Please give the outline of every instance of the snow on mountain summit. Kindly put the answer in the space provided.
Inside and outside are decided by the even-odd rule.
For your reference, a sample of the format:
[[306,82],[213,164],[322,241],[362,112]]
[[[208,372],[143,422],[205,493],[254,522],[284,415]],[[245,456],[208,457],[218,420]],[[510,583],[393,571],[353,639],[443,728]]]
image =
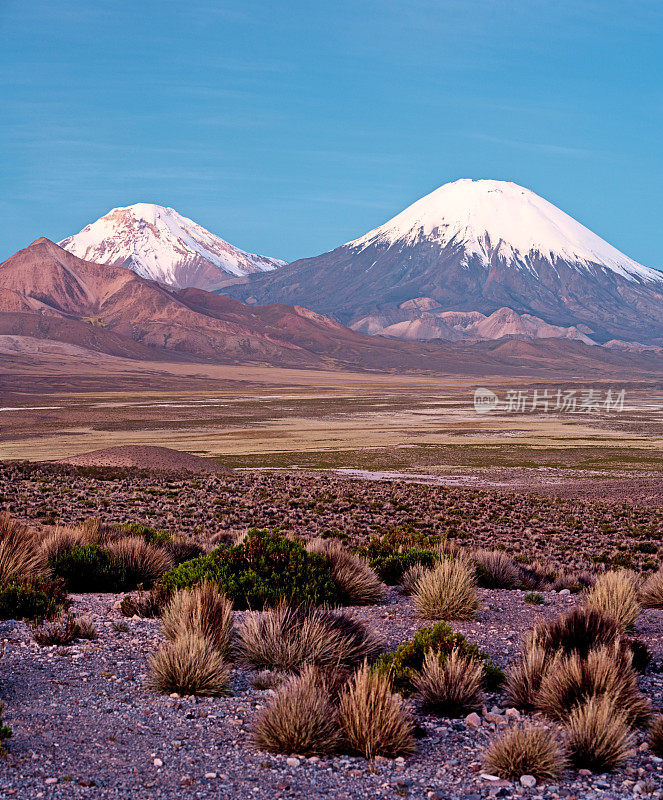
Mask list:
[[115,208],[77,234],[64,239],[58,244],[84,260],[128,267],[143,277],[155,280],[180,288],[193,286],[205,289],[213,289],[223,285],[232,276],[240,277],[255,272],[270,271],[286,263],[280,260],[246,252],[232,245],[171,208],[148,203],[138,203],[130,206]]
[[641,265],[625,255],[552,204],[529,190],[514,183],[505,181],[461,179],[444,185],[414,203],[389,221],[346,245],[361,250],[372,245],[416,244],[426,240],[442,246],[461,246],[467,257],[476,257],[488,266],[494,256],[527,267],[528,257],[541,257],[553,263],[558,260],[583,266],[598,264],[627,279],[651,282],[663,282],[663,273]]

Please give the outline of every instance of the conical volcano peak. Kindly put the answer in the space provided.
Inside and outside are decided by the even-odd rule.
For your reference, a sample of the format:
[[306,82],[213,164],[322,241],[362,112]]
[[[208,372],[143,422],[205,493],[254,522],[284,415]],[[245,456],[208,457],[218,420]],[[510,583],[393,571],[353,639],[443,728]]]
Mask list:
[[661,281],[661,274],[635,262],[558,208],[530,190],[509,181],[461,179],[444,185],[417,201],[386,223],[348,245],[360,248],[382,243],[391,246],[398,242],[407,245],[430,241],[442,247],[450,245],[461,247],[466,257],[482,261],[487,267],[497,258],[520,265],[527,264],[534,258],[542,258],[552,262],[561,261],[585,267],[591,264],[597,264],[632,280]]

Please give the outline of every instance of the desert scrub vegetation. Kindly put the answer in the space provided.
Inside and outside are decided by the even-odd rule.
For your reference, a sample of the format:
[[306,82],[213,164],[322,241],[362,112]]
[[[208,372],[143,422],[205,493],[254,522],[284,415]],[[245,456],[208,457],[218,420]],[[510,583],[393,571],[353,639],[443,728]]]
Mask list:
[[11,738],[12,734],[11,729],[7,725],[3,724],[3,717],[5,706],[0,700],[0,756],[4,755],[5,751],[4,742]]
[[649,742],[649,746],[656,756],[663,757],[663,714],[659,714],[654,721],[650,729]]
[[276,695],[260,713],[256,722],[253,734],[254,745],[259,749],[283,754],[324,755],[334,752],[339,745],[340,735],[337,709],[332,701],[331,694],[324,675],[310,664],[300,674],[290,677],[280,688]]
[[634,742],[626,714],[615,703],[614,698],[606,695],[600,697],[591,697],[583,703],[577,705],[572,709],[565,725],[566,733],[566,745],[571,761],[575,767],[588,769],[599,773],[614,770],[624,763]]
[[161,646],[149,660],[149,685],[161,693],[175,693],[183,695],[222,696],[229,694],[230,672],[222,654],[209,640],[197,633],[187,632]]
[[92,622],[85,618],[75,618],[72,614],[67,614],[62,617],[33,626],[32,630],[35,641],[42,646],[66,646],[77,640],[84,639],[91,640],[96,639],[98,635]]
[[311,553],[318,553],[327,559],[331,567],[332,579],[338,588],[340,602],[344,605],[372,605],[380,603],[384,598],[385,588],[377,575],[366,560],[351,553],[340,541],[317,539],[310,542],[307,546],[307,551]]
[[418,698],[425,709],[441,716],[455,718],[481,708],[484,698],[483,689],[485,678],[483,665],[480,661],[464,654],[456,646],[447,657],[428,649],[425,655],[421,671],[413,677],[413,682]]
[[647,608],[663,609],[663,569],[660,569],[648,577],[644,582],[640,589],[639,598],[642,607]]
[[419,578],[414,587],[413,598],[416,610],[423,617],[429,619],[461,620],[472,619],[479,606],[476,582],[472,567],[463,559],[443,559]]
[[[506,695],[510,702],[518,708],[528,711],[534,710],[537,705],[537,700],[542,680],[551,663],[551,654],[535,640],[531,640],[524,645],[519,660],[509,667],[506,676]],[[553,654],[552,658],[558,657]]]
[[175,592],[163,612],[162,617],[163,632],[167,639],[173,641],[187,633],[197,634],[211,642],[217,650],[224,654],[229,650],[233,631],[232,604],[213,584],[203,583],[191,589],[185,589]]
[[365,663],[360,667],[340,694],[338,715],[342,736],[343,747],[346,752],[371,759],[377,756],[393,757],[409,755],[414,750],[414,736],[415,724],[410,709],[400,695],[393,693],[390,679],[385,675],[371,670]]
[[32,580],[11,580],[0,585],[0,619],[22,619],[39,621],[55,617],[69,606],[66,589],[64,582],[40,577]]
[[354,546],[354,552],[367,560],[380,579],[387,585],[396,585],[400,583],[405,572],[411,567],[418,565],[431,568],[440,558],[439,547],[444,537],[398,528],[378,536],[371,536],[366,544]]
[[623,630],[631,629],[634,625],[640,612],[640,607],[636,585],[636,576],[629,570],[607,571],[597,579],[594,585],[587,593],[585,597],[585,604],[588,609],[599,611],[614,619]]
[[0,513],[0,585],[13,581],[29,581],[37,579],[46,572],[47,563],[34,533],[26,526],[13,519],[8,513]]
[[497,666],[474,644],[469,643],[461,633],[454,633],[446,622],[440,622],[430,627],[423,627],[417,630],[412,640],[405,641],[393,652],[382,654],[376,662],[374,669],[380,673],[388,676],[392,679],[395,690],[405,694],[412,694],[416,689],[414,681],[422,669],[427,652],[433,652],[442,661],[455,650],[462,656],[479,662],[482,666],[486,687],[492,690],[497,689],[505,679],[501,669]]
[[515,779],[524,774],[529,774],[540,780],[553,780],[559,777],[567,763],[566,754],[558,736],[553,730],[529,724],[518,724],[505,731],[491,743],[483,755],[483,767],[489,773],[505,779]]
[[237,609],[258,609],[276,605],[280,602],[323,604],[335,605],[341,601],[341,592],[333,579],[330,561],[319,553],[309,553],[300,542],[292,541],[278,531],[251,529],[239,544],[231,545],[222,544],[210,553],[183,563],[166,573],[160,583],[168,590],[188,588],[204,581],[216,584]]
[[521,572],[517,565],[502,550],[476,550],[469,553],[475,567],[477,579],[480,586],[490,589],[512,589],[521,585]]
[[124,575],[125,585],[132,587],[140,585],[149,588],[160,579],[163,574],[173,567],[173,559],[167,551],[146,542],[142,539],[134,536],[130,536],[117,539],[109,543],[107,549],[110,556],[121,565]]
[[281,604],[274,609],[263,612],[248,612],[238,631],[236,648],[238,660],[257,669],[266,669],[287,672],[297,671],[308,665],[314,665],[321,669],[342,672],[362,663],[366,659],[374,659],[380,650],[379,641],[369,629],[346,613],[318,607]]

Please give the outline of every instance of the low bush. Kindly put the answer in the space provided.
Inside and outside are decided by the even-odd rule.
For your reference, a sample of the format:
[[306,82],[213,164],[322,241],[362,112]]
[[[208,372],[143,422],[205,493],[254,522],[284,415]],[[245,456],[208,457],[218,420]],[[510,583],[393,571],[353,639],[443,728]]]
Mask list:
[[396,691],[407,694],[415,691],[414,680],[423,667],[426,653],[430,651],[445,658],[450,655],[453,650],[457,650],[461,655],[482,662],[487,687],[492,690],[498,688],[504,680],[504,675],[501,669],[490,661],[489,657],[474,644],[469,643],[461,633],[454,633],[446,622],[440,622],[430,627],[425,627],[418,629],[412,640],[404,642],[395,651],[381,655],[375,665],[375,670],[384,675],[390,676]]
[[610,617],[624,630],[632,628],[640,612],[640,608],[634,574],[629,570],[609,571],[599,577],[592,588],[587,593],[585,599],[585,606],[590,610],[595,610],[601,612]]
[[430,568],[420,564],[415,564],[407,569],[402,577],[400,586],[404,594],[408,595],[412,595],[419,580]]
[[323,604],[334,605],[340,601],[341,593],[332,578],[331,565],[325,557],[316,553],[308,553],[301,543],[289,540],[277,531],[252,529],[238,545],[222,545],[212,552],[183,563],[166,573],[160,583],[168,590],[188,588],[202,582],[213,582],[232,601],[235,608],[260,608],[276,605],[280,602]]
[[414,748],[414,720],[410,711],[405,702],[399,695],[392,692],[391,682],[387,676],[371,670],[365,663],[355,674],[340,696],[338,717],[341,729],[344,749],[351,754],[360,755],[368,759],[378,756],[393,757],[410,754]]
[[15,619],[38,620],[51,619],[68,607],[69,603],[64,582],[60,580],[50,580],[43,578],[39,578],[29,581],[23,581],[9,580],[0,585],[0,619]]
[[414,605],[420,615],[428,619],[463,620],[472,619],[479,606],[475,577],[472,570],[463,559],[443,559],[433,568],[422,575],[415,585],[413,595]]
[[68,590],[75,593],[90,592],[118,592],[128,588],[126,572],[121,562],[98,544],[78,544],[64,550],[49,560],[49,564],[54,574],[64,580]]
[[8,726],[3,724],[3,720],[2,719],[4,711],[4,704],[0,702],[0,755],[3,755],[5,752],[4,744],[2,743],[12,737],[12,731]]
[[566,764],[566,754],[556,734],[546,728],[530,725],[516,725],[503,733],[490,744],[483,757],[483,765],[485,770],[504,779],[516,779],[525,773],[541,780],[553,780],[559,777]]
[[232,605],[224,595],[223,596],[213,584],[202,584],[191,589],[178,590],[163,611],[162,620],[164,633],[167,639],[174,640],[187,633],[197,634],[208,640],[222,653],[226,653],[230,646],[232,631]]
[[292,677],[278,689],[277,694],[259,714],[253,736],[254,744],[260,749],[283,754],[325,755],[333,752],[338,746],[340,735],[336,709],[333,704],[324,677],[313,666],[308,666],[298,675]]
[[529,592],[525,594],[524,599],[525,603],[532,605],[544,605],[545,601],[544,597],[540,593],[534,592]]
[[536,707],[551,718],[562,720],[568,715],[569,709],[594,697],[607,697],[624,715],[630,724],[642,724],[648,721],[651,711],[648,701],[639,691],[636,674],[632,667],[632,657],[614,645],[601,647],[591,651],[584,659],[578,653],[562,657],[544,674],[536,700]]
[[653,753],[658,757],[663,758],[663,715],[658,715],[651,727],[649,739],[649,745]]
[[340,600],[343,605],[368,605],[381,603],[384,598],[385,587],[367,561],[351,553],[340,541],[319,539],[311,542],[306,548],[308,552],[320,554],[328,560],[331,566],[331,572],[332,578],[339,590]]
[[656,573],[654,573],[646,579],[640,590],[639,597],[641,605],[646,608],[654,608],[659,609],[663,608],[663,569],[659,569]]
[[78,639],[97,639],[97,633],[92,623],[84,618],[76,619],[71,613],[60,618],[49,621],[33,627],[33,636],[36,642],[42,646],[65,646]]
[[481,708],[483,701],[484,669],[480,661],[462,654],[458,648],[454,648],[448,656],[443,656],[430,650],[426,653],[421,671],[413,679],[414,686],[424,708],[441,716],[454,718],[462,716],[471,711]]
[[307,606],[293,607],[284,604],[265,612],[251,612],[246,615],[237,635],[237,651],[239,660],[256,668],[285,671],[295,671],[312,664],[324,669],[345,670],[376,656],[379,651],[379,644],[372,632],[361,623],[347,614],[326,609]]
[[160,617],[172,594],[166,590],[159,583],[148,591],[139,591],[134,594],[129,594],[125,596],[121,602],[120,609],[123,616],[128,617],[136,616],[146,618]]
[[155,689],[164,693],[177,693],[183,695],[222,696],[229,693],[230,673],[222,655],[211,642],[197,634],[187,633],[163,645],[151,658],[149,663],[150,675],[149,684]]
[[566,746],[574,767],[588,769],[600,773],[614,770],[624,763],[633,744],[634,740],[630,730],[627,717],[609,696],[591,698],[572,709],[565,726],[567,735]]
[[173,567],[173,561],[171,557],[165,550],[150,544],[137,537],[124,537],[108,543],[107,551],[111,559],[120,565],[124,573],[124,581],[126,586],[135,587],[139,585],[149,588],[167,571]]
[[440,554],[435,548],[439,543],[439,537],[430,536],[397,530],[379,537],[372,536],[367,544],[354,548],[354,552],[368,561],[371,567],[385,584],[392,586],[400,583],[405,572],[412,566],[419,565],[426,567],[431,567],[440,559]]
[[471,557],[474,564],[479,585],[485,588],[494,589],[512,589],[521,584],[521,573],[518,567],[504,552],[497,550],[476,550],[471,553]]

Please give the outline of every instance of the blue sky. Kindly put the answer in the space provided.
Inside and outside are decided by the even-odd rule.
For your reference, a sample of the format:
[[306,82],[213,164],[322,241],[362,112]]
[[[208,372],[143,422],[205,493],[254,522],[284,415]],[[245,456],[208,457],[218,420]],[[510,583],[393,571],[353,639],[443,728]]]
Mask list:
[[288,259],[320,253],[368,231],[441,184],[461,177],[509,179],[535,190],[643,264],[663,268],[663,4],[658,0],[555,0],[369,0],[305,1],[143,0],[0,0],[0,259],[42,235],[59,240],[116,206],[142,201],[169,205],[240,247]]

